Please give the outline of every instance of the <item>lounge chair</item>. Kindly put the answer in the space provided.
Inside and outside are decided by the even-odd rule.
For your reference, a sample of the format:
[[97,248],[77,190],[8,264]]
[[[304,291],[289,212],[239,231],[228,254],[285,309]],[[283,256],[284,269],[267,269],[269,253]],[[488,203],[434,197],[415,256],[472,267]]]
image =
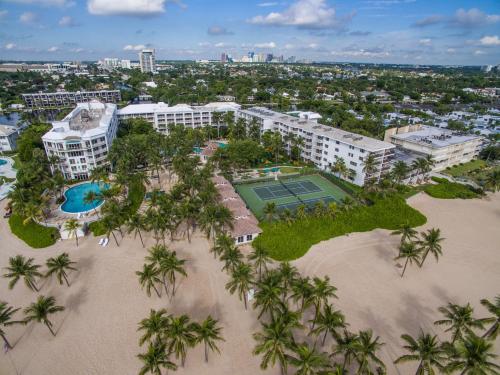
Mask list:
[[103,242],[102,247],[106,247],[109,241],[108,237],[107,239],[106,237]]
[[100,239],[98,244],[102,246],[105,239],[106,238],[102,238]]

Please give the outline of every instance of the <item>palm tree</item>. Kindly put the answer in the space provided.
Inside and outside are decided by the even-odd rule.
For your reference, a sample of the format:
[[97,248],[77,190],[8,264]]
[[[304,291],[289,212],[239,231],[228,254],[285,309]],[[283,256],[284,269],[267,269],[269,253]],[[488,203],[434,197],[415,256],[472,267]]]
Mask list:
[[11,279],[8,285],[10,289],[14,289],[13,288],[21,277],[24,279],[25,285],[30,289],[39,292],[36,283],[36,277],[42,277],[42,274],[38,270],[40,267],[40,265],[33,264],[34,260],[35,259],[31,258],[26,259],[23,255],[17,255],[17,256],[9,258],[9,266],[5,268],[8,272],[2,276]]
[[225,251],[222,255],[220,259],[220,260],[224,262],[224,265],[222,269],[224,271],[228,271],[233,272],[236,267],[240,264],[243,257],[243,255],[239,249],[234,245],[233,245]]
[[198,221],[200,226],[205,232],[208,238],[215,240],[217,231],[222,230],[233,227],[233,216],[231,211],[226,207],[220,204],[215,205],[210,205],[206,207],[201,211],[200,216]]
[[13,315],[21,308],[14,308],[10,306],[5,302],[0,302],[0,335],[2,338],[7,349],[12,349],[12,346],[7,339],[3,328],[14,324],[18,324],[23,322],[12,320]]
[[487,323],[493,323],[489,329],[484,333],[483,337],[491,340],[495,340],[499,333],[500,329],[500,295],[497,295],[493,303],[486,299],[483,299],[479,302],[492,314],[492,318],[485,318],[488,320]]
[[395,182],[400,185],[407,177],[409,172],[409,168],[407,164],[403,161],[401,160],[394,163],[391,173]]
[[64,307],[56,305],[56,301],[54,297],[51,296],[47,297],[43,296],[39,296],[36,302],[30,304],[24,311],[26,316],[24,320],[25,324],[34,321],[45,324],[54,337],[56,334],[52,328],[53,324],[48,318],[50,314],[53,314],[64,310]]
[[473,307],[469,304],[462,306],[456,304],[448,303],[448,305],[438,308],[439,312],[444,315],[445,319],[439,320],[434,323],[436,325],[450,326],[444,332],[452,332],[452,344],[456,342],[458,338],[461,340],[467,334],[474,334],[474,329],[484,329],[484,324],[487,323],[488,319],[477,319],[473,317]]
[[416,372],[416,375],[434,374],[436,369],[443,371],[445,367],[443,363],[446,359],[445,352],[439,343],[436,335],[425,334],[421,331],[417,339],[407,334],[404,334],[400,337],[407,343],[403,347],[410,353],[401,356],[394,361],[395,364],[418,361],[419,365]]
[[176,252],[170,252],[166,258],[160,261],[160,268],[167,278],[172,286],[172,296],[175,296],[176,289],[175,285],[176,285],[177,274],[182,276],[187,277],[187,274],[184,266],[186,261],[183,259],[178,258]]
[[293,215],[290,209],[286,208],[282,210],[280,214],[280,219],[288,225],[290,226],[293,222]]
[[161,276],[162,282],[164,286],[166,295],[168,295],[167,280],[167,270],[169,266],[165,260],[171,256],[171,253],[166,246],[159,244],[152,246],[148,251],[149,255],[144,258],[150,262],[150,263],[154,265],[159,269],[159,273]]
[[262,269],[267,270],[267,265],[272,261],[266,249],[262,246],[257,243],[254,243],[253,250],[248,257],[249,260],[253,262],[254,268],[259,270],[259,282],[262,277]]
[[77,269],[71,265],[76,264],[76,262],[70,260],[68,253],[61,253],[58,257],[54,258],[50,258],[46,261],[46,265],[48,269],[44,277],[49,277],[55,274],[58,280],[61,285],[63,284],[63,278],[69,288],[70,285],[67,276],[67,271],[71,270],[76,271]]
[[394,235],[401,236],[400,243],[401,246],[404,242],[409,242],[416,238],[418,233],[417,230],[413,229],[409,223],[408,220],[406,223],[400,226],[400,228],[392,232],[391,235]]
[[463,340],[458,340],[455,344],[452,349],[450,361],[446,369],[451,372],[457,370],[461,370],[461,375],[474,375],[478,374],[491,375],[495,375],[499,374],[500,366],[491,361],[498,356],[494,355],[493,342],[489,341],[470,333],[465,336]]
[[300,311],[304,311],[304,309],[309,302],[312,302],[312,297],[314,292],[314,288],[310,281],[309,277],[299,278],[295,279],[291,286],[292,292],[291,297],[293,301],[297,303],[300,301]]
[[334,310],[333,306],[327,303],[323,308],[319,315],[317,319],[317,324],[316,328],[309,333],[318,336],[323,334],[322,345],[324,347],[326,338],[329,332],[336,341],[340,336],[337,330],[341,328],[345,328],[347,325],[344,314],[339,310]]
[[296,279],[300,277],[300,275],[296,267],[291,266],[289,262],[281,262],[278,268],[278,270],[282,285],[283,303],[287,299],[288,290],[290,286]]
[[149,298],[151,295],[151,288],[153,288],[159,297],[161,296],[159,291],[155,285],[162,282],[159,277],[159,269],[154,266],[156,265],[150,264],[143,264],[143,271],[136,271],[136,275],[139,277],[139,281],[142,287],[142,288],[146,288],[146,292]]
[[161,341],[170,322],[171,316],[167,314],[167,310],[163,309],[156,311],[151,308],[149,317],[144,319],[140,321],[138,331],[144,331],[144,334],[140,337],[139,343],[141,346],[147,341],[151,342],[156,342]]
[[338,178],[339,177],[342,178],[348,174],[348,169],[344,159],[341,156],[339,159],[338,157],[332,166],[332,172],[336,173]]
[[279,274],[275,271],[269,271],[266,275],[259,283],[257,292],[255,294],[254,308],[260,307],[260,312],[258,316],[258,320],[266,312],[270,313],[272,319],[274,320],[274,310],[277,305],[281,303],[282,286],[281,286]]
[[372,152],[364,159],[363,171],[366,175],[365,180],[369,185],[373,184],[376,180],[377,179],[372,175],[378,171],[378,167],[377,169],[378,164],[376,160],[375,156]]
[[494,170],[489,173],[488,173],[484,182],[484,184],[485,188],[494,192],[499,191],[500,189],[500,171],[498,170]]
[[134,239],[136,238],[137,234],[139,235],[141,242],[141,243],[144,248],[144,242],[142,237],[141,230],[146,230],[147,226],[144,217],[139,213],[137,212],[131,216],[130,217],[127,222],[127,233],[131,233],[134,232]]
[[356,360],[358,363],[358,374],[372,375],[372,366],[376,366],[380,368],[385,369],[385,364],[379,359],[377,355],[377,351],[385,344],[378,341],[380,340],[379,336],[373,339],[373,334],[372,330],[360,331],[358,339],[354,345],[356,349]]
[[261,369],[267,369],[269,365],[275,366],[277,361],[280,365],[282,375],[286,374],[287,364],[287,358],[286,351],[290,349],[292,345],[292,335],[288,329],[279,321],[272,320],[269,324],[265,323],[262,324],[262,332],[255,333],[253,336],[258,343],[253,351],[254,355],[263,355],[263,357],[260,365]]
[[276,204],[273,202],[267,202],[264,207],[263,210],[263,212],[267,221],[271,222],[274,218],[276,214]]
[[156,341],[153,343],[149,343],[148,349],[146,353],[138,355],[138,358],[143,362],[143,366],[139,372],[139,375],[144,375],[150,373],[154,375],[162,375],[162,368],[169,370],[177,370],[177,365],[170,361],[168,356],[166,352],[166,344],[160,341]]
[[217,341],[224,341],[221,335],[222,328],[217,325],[218,321],[214,319],[209,315],[201,324],[195,324],[196,340],[197,343],[203,343],[204,345],[205,362],[208,362],[208,351],[209,349],[213,352],[221,353],[217,345]]
[[182,315],[178,317],[172,317],[166,331],[166,336],[168,340],[168,351],[175,354],[177,358],[181,358],[182,367],[184,365],[187,354],[186,351],[188,347],[192,347],[196,342],[196,337],[194,333],[195,327],[187,315]]
[[315,348],[311,349],[306,343],[302,343],[293,348],[293,351],[296,355],[296,357],[292,356],[291,355],[287,356],[289,363],[293,366],[297,368],[296,375],[315,375],[328,368],[329,368],[329,362],[328,358],[325,353],[320,353],[316,352]]
[[85,194],[84,198],[84,202],[87,204],[91,204],[95,214],[97,215],[97,212],[95,204],[99,196],[95,191],[91,190],[90,190]]
[[73,233],[74,234],[76,241],[77,247],[78,245],[78,230],[80,229],[81,225],[78,220],[74,218],[69,218],[64,224],[64,229],[69,232],[68,233],[70,237]]
[[346,366],[350,366],[352,360],[356,357],[357,353],[357,344],[359,336],[348,331],[344,328],[343,334],[339,335],[336,339],[337,344],[334,346],[333,351],[331,355],[332,357],[340,354],[344,357],[343,361],[342,370],[345,370]]
[[405,264],[401,274],[401,278],[403,277],[407,267],[408,263],[413,264],[414,262],[420,265],[421,249],[417,247],[416,243],[412,242],[405,242],[400,245],[399,250],[399,255],[394,260],[405,259]]
[[114,230],[116,229],[116,223],[112,216],[111,215],[107,215],[101,219],[101,222],[106,234],[106,239],[107,237],[108,241],[111,234],[115,240],[116,245],[119,246]]
[[312,292],[311,301],[315,308],[314,320],[313,318],[311,330],[313,330],[319,316],[321,310],[323,306],[327,305],[330,298],[337,298],[336,293],[337,288],[330,284],[328,275],[323,279],[316,277],[313,278],[313,288]]
[[252,268],[249,264],[243,263],[239,263],[232,271],[230,281],[226,285],[226,289],[228,289],[231,294],[234,294],[237,290],[240,301],[243,299],[245,308],[247,311],[247,295],[253,283],[253,272]]
[[441,242],[445,239],[441,237],[440,229],[431,228],[426,232],[421,232],[421,240],[417,242],[421,247],[423,252],[421,261],[420,266],[424,264],[426,258],[429,253],[433,254],[437,262],[442,253],[442,249]]
[[224,233],[217,235],[214,246],[212,247],[210,251],[214,254],[214,258],[223,254],[230,248],[234,246],[235,242],[234,239],[227,234],[225,233]]

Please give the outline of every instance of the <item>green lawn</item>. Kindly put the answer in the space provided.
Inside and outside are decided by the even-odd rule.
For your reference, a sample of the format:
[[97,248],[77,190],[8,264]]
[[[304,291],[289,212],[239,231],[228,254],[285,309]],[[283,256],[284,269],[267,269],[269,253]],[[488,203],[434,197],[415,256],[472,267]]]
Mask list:
[[268,251],[271,257],[276,260],[283,261],[293,260],[301,257],[309,250],[311,246],[324,240],[354,232],[364,232],[379,228],[393,230],[408,222],[413,227],[425,224],[427,220],[425,216],[408,205],[400,195],[377,200],[372,206],[359,206],[348,212],[339,213],[335,219],[327,218],[310,218],[296,221],[289,225],[280,221],[272,223],[262,222],[260,225],[263,230],[262,234],[254,240],[254,246],[261,246]]
[[434,184],[426,186],[424,190],[426,193],[435,198],[444,199],[454,199],[458,198],[463,199],[470,199],[479,197],[479,194],[473,190],[471,186],[451,182],[445,179],[435,178],[431,178],[438,184]]
[[472,160],[472,161],[465,163],[461,165],[457,165],[448,169],[443,170],[442,173],[455,177],[467,177],[470,172],[480,169],[484,168],[487,166],[485,161],[481,160]]
[[59,231],[55,228],[42,226],[32,221],[23,226],[23,218],[17,214],[13,214],[9,219],[9,225],[12,232],[14,234],[30,246],[34,248],[44,248],[53,245],[59,237]]

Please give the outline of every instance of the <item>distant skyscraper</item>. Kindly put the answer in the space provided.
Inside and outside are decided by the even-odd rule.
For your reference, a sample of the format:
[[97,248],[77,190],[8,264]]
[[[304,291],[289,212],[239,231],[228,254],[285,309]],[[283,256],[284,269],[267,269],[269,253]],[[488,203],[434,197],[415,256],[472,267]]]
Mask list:
[[152,73],[156,72],[156,68],[155,51],[154,49],[144,49],[139,53],[139,57],[141,72],[148,72]]
[[264,61],[268,62],[271,62],[273,59],[273,54],[270,53],[266,55],[266,60]]
[[220,58],[221,63],[226,63],[227,61],[227,55],[224,51],[221,55],[221,60]]
[[254,52],[250,51],[249,53],[248,51],[248,55],[247,53],[250,62],[253,61],[254,56]]

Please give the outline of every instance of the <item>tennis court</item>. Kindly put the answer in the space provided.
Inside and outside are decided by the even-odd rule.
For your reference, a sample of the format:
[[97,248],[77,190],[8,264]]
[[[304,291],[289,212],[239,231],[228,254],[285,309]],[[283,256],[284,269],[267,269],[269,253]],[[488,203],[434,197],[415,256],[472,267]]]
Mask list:
[[333,202],[339,203],[348,194],[339,187],[321,176],[317,175],[307,175],[285,179],[263,181],[252,183],[238,184],[234,186],[236,190],[246,203],[250,210],[259,218],[263,218],[263,210],[265,205],[270,202],[275,202],[278,211],[288,209],[292,211],[296,210],[298,206],[303,205],[307,207],[312,208],[319,200],[326,204]]

